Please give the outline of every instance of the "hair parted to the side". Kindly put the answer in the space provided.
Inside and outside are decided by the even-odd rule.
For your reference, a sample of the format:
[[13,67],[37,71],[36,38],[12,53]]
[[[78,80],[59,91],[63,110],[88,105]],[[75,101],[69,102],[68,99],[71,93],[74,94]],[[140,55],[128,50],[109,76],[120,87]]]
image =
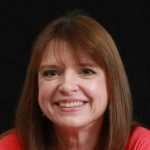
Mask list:
[[28,150],[56,149],[57,142],[57,138],[53,127],[53,123],[45,117],[43,118],[41,111],[38,104],[38,71],[41,60],[47,46],[51,41],[55,41],[56,45],[60,41],[64,41],[69,43],[72,48],[70,51],[78,57],[78,54],[81,53],[81,50],[86,54],[90,56],[99,66],[103,67],[107,77],[107,82],[109,101],[109,105],[105,117],[102,129],[101,137],[101,145],[100,149],[107,150],[124,150],[126,144],[129,137],[131,128],[132,120],[132,110],[131,95],[126,74],[118,51],[112,38],[106,30],[96,21],[90,17],[84,14],[78,13],[72,13],[71,15],[67,15],[59,18],[49,23],[48,25],[38,37],[33,46],[33,50],[28,69],[23,91],[21,97],[20,104],[19,102],[16,118],[16,129],[19,136],[21,137],[24,148]]

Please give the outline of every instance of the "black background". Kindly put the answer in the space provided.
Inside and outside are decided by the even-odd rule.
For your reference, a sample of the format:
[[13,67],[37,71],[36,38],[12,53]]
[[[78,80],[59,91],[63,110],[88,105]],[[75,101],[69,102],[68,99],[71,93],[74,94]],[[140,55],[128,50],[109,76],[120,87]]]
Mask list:
[[35,39],[49,21],[75,8],[80,8],[84,10],[103,25],[107,29],[114,39],[117,45],[127,73],[133,97],[134,118],[145,126],[150,128],[150,64],[149,56],[150,46],[150,5],[144,1],[136,0],[129,1],[125,0],[123,1],[107,0],[103,1],[99,0],[73,0],[75,1],[67,0],[50,0],[38,2],[38,1],[6,1],[0,3],[0,133],[1,133],[13,127],[14,117],[17,104],[18,103],[24,80],[31,52],[32,44]]

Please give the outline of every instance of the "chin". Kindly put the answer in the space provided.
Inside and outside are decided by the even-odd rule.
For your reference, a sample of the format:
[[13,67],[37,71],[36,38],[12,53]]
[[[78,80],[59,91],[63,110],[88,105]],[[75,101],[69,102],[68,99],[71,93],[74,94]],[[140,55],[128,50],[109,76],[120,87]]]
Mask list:
[[79,128],[87,125],[87,123],[83,122],[83,118],[82,120],[80,119],[81,120],[69,119],[70,120],[66,119],[68,120],[64,119],[63,121],[59,122],[56,123],[56,127],[58,124],[59,127],[68,128]]

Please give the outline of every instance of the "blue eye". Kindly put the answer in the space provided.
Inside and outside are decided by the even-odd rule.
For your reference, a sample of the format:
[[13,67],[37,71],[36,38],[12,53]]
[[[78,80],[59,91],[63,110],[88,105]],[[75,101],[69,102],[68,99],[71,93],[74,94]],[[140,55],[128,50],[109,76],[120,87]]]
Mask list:
[[60,73],[58,71],[54,70],[47,70],[45,71],[44,71],[43,75],[46,77],[55,77],[60,75]]
[[94,72],[93,70],[88,68],[85,68],[81,70],[80,74],[86,75],[86,76],[95,74],[95,70]]

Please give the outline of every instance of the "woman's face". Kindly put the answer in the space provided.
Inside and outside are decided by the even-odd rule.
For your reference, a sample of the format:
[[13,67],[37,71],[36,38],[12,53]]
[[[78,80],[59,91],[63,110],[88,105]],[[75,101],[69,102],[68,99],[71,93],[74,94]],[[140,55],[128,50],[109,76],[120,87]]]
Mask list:
[[[93,61],[89,57],[84,54],[80,54],[80,62],[75,61],[73,57],[70,53],[70,48],[67,43],[63,42],[54,46],[52,41],[47,48],[42,60],[39,71],[38,76],[39,93],[38,97],[39,103],[41,109],[44,113],[47,118],[53,122],[56,126],[71,127],[80,127],[90,125],[95,125],[101,123],[108,104],[108,98],[106,82],[106,77],[104,71]],[[56,59],[56,56],[53,51],[54,47],[58,53],[59,50],[59,57],[61,58],[61,62]]]

